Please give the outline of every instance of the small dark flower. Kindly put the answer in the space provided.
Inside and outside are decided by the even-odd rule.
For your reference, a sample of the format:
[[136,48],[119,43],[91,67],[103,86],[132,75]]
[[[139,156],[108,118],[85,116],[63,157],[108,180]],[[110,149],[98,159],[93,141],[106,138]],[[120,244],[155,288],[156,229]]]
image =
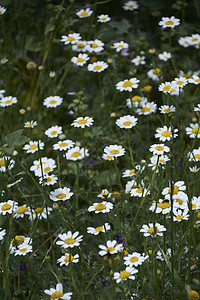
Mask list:
[[24,264],[20,264],[20,270],[22,271],[26,271],[27,270],[27,266],[26,263],[22,263]]

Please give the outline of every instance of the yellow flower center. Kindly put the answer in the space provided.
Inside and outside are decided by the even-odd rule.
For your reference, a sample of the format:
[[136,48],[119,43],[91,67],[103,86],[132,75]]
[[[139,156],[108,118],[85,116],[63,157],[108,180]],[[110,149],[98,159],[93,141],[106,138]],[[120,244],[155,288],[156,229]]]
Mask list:
[[31,128],[33,127],[33,124],[28,124],[28,127]]
[[45,169],[44,167],[44,173],[46,173],[50,172],[51,168],[50,167],[46,167]]
[[[173,195],[174,195],[178,194],[179,190],[179,189],[175,184],[173,187]],[[168,194],[171,194],[171,187],[169,187],[168,192]]]
[[108,19],[104,17],[100,19],[103,21],[106,21]]
[[5,159],[3,158],[1,159],[0,160],[0,167],[6,166],[5,165]]
[[35,144],[34,144],[30,146],[29,149],[30,150],[34,150],[38,148],[39,147]]
[[101,70],[102,68],[102,66],[98,65],[94,67],[94,70]]
[[161,164],[165,162],[165,160],[163,159],[159,159],[159,163],[161,163]]
[[129,10],[130,9],[134,8],[134,5],[128,5]]
[[27,251],[27,248],[23,248],[19,250],[21,251],[20,252],[24,253],[25,252]]
[[58,102],[55,100],[51,100],[50,99],[49,104],[56,104]]
[[68,146],[68,143],[64,142],[63,142],[59,144],[59,147],[64,147]]
[[164,151],[164,147],[160,146],[156,146],[155,149],[159,151]]
[[106,209],[106,205],[102,204],[104,203],[99,203],[95,206],[95,210],[99,211],[103,211],[102,210]]
[[122,87],[127,88],[127,87],[131,87],[133,84],[130,80],[126,80],[123,84]]
[[170,20],[170,21],[165,22],[165,25],[173,25],[174,23],[174,22]]
[[141,109],[141,112],[144,112],[142,113],[150,111],[150,107],[145,106]]
[[77,121],[78,124],[86,124],[88,122],[84,119]]
[[46,182],[51,182],[52,180],[52,178],[50,177],[48,177],[46,178],[45,179]]
[[132,123],[130,121],[126,121],[122,123],[124,124],[122,125],[126,126],[130,126]]
[[1,209],[4,211],[6,211],[12,208],[12,206],[11,205],[6,203],[6,204],[3,205]]
[[164,137],[169,137],[173,134],[169,131],[164,131],[161,135]]
[[200,134],[200,127],[197,126],[192,129],[192,133],[196,134]]
[[52,299],[59,299],[59,298],[64,296],[64,294],[59,291],[56,291],[52,293],[51,296]]
[[200,154],[196,154],[194,155],[195,159],[200,159]]
[[137,95],[136,95],[132,98],[132,102],[140,102],[141,101],[141,97]]
[[69,262],[74,260],[75,259],[72,255],[68,255],[66,256],[65,257],[64,262]]
[[9,100],[5,101],[5,104],[11,104],[12,102],[12,100]]
[[78,64],[80,62],[84,62],[84,59],[80,57],[78,58],[77,59]]
[[199,78],[195,80],[195,82],[200,83],[200,78]]
[[23,214],[28,211],[28,208],[24,206],[19,206],[18,211],[17,209],[17,214]]
[[138,257],[134,256],[133,255],[130,259],[130,263],[131,261],[133,263],[138,261],[140,259]]
[[184,216],[183,215],[179,215],[175,217],[177,218],[176,219],[180,220],[183,219]]
[[117,150],[114,149],[110,151],[111,153],[115,155],[121,153],[119,152],[121,151]]
[[193,38],[192,41],[194,42],[199,40],[197,38]]
[[37,208],[33,211],[37,214],[43,213],[41,212],[44,210],[40,207]]
[[75,40],[75,38],[73,37],[68,37],[68,41],[71,42]]
[[82,154],[79,152],[73,152],[71,155],[71,157],[78,157]]
[[95,228],[95,231],[100,232],[103,230],[103,227],[100,226],[100,227]]
[[156,67],[153,71],[153,74],[156,75],[160,74],[161,73],[161,69],[157,68]]
[[196,204],[192,204],[192,209],[195,209],[196,208]]
[[66,194],[64,193],[59,193],[56,197],[56,198],[61,199],[65,198],[66,196]]
[[105,158],[110,159],[114,158],[112,157],[114,156],[109,156],[109,155]]
[[115,249],[115,247],[109,247],[106,249],[107,250],[105,251],[110,253],[114,251]]
[[[148,230],[148,232],[151,236],[152,235],[155,233],[154,227],[150,227]],[[156,233],[160,232],[159,231],[156,227]]]
[[77,241],[73,238],[67,238],[66,240],[65,238],[65,243],[68,244],[73,244]]
[[55,130],[56,131],[53,131],[50,133],[52,136],[57,134],[59,132]]
[[135,173],[135,169],[132,169],[129,171],[129,175],[131,175]]
[[171,88],[171,86],[167,85],[169,86],[164,86],[163,88],[163,92],[164,91],[168,92]]
[[184,201],[178,198],[177,198],[174,200],[178,203],[179,203],[180,206],[183,202]]
[[131,273],[127,271],[123,270],[125,271],[121,271],[119,277],[121,279],[126,279],[130,277],[131,275]]
[[80,16],[85,17],[89,16],[88,15],[88,12],[84,11],[82,12],[81,12]]
[[136,190],[136,193],[141,194],[142,193],[142,189],[140,188]]
[[78,44],[77,47],[78,49],[82,49],[85,48],[85,45],[82,43]]
[[175,83],[178,85],[183,85],[184,83],[184,82],[180,80]]
[[99,47],[98,44],[94,43],[92,43],[91,47],[94,48],[98,48]]
[[166,200],[162,201],[162,202],[158,204],[158,207],[162,209],[170,208],[171,206],[171,204]]
[[172,110],[169,108],[167,109],[162,110],[166,113],[168,113]]
[[24,238],[20,236],[16,235],[14,239],[12,241],[12,246],[17,245],[15,244],[19,245],[23,243],[24,242]]

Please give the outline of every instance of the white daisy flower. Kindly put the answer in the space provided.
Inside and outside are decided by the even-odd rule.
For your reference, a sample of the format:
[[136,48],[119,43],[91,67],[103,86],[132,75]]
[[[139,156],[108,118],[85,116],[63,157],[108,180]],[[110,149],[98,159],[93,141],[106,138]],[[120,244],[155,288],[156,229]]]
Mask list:
[[61,283],[59,283],[56,285],[56,289],[52,288],[49,289],[51,290],[44,290],[44,293],[52,297],[50,298],[52,299],[60,299],[58,298],[65,300],[70,300],[72,295],[72,292],[64,293],[63,292],[63,287]]
[[56,72],[54,71],[50,71],[49,73],[49,77],[52,78],[54,78],[56,74]]
[[3,58],[1,59],[0,60],[0,64],[3,65],[8,62],[8,59],[7,58]]
[[1,202],[0,205],[0,214],[6,215],[7,214],[11,214],[18,209],[18,205],[17,202],[10,200],[5,201],[7,202]]
[[91,53],[92,52],[93,52],[97,53],[102,51],[104,50],[103,46],[104,48],[104,43],[101,41],[97,39],[90,41],[87,42],[88,48],[87,50]]
[[54,168],[56,168],[55,160],[54,160],[50,158],[45,157],[41,157],[41,160],[38,160],[34,161],[32,167],[31,165],[30,171],[34,171],[35,172],[35,176],[40,177],[42,177],[42,172],[44,176],[45,175],[53,171]]
[[178,19],[173,16],[172,17],[168,18],[170,17],[162,17],[162,19],[159,23],[159,25],[163,27],[164,28],[174,28],[174,27],[179,25],[180,23],[180,19]]
[[[44,148],[44,143],[40,140],[36,141],[30,141],[28,145],[27,143],[23,148],[25,151],[26,149],[26,153],[35,153],[35,152],[39,150],[37,149],[43,150]],[[39,144],[39,148],[38,146]]]
[[101,193],[96,196],[103,199],[107,198],[110,198],[112,194],[106,189],[103,189]]
[[123,156],[125,153],[125,149],[120,145],[109,145],[111,146],[107,146],[104,148],[104,152],[108,155],[113,156],[116,158],[120,156]]
[[159,108],[160,112],[160,113],[164,114],[168,114],[174,112],[175,112],[175,107],[173,105],[169,106],[168,105],[164,105]]
[[139,115],[148,115],[152,113],[155,113],[157,109],[157,104],[153,102],[148,102],[144,103],[141,103],[141,107],[136,110],[136,113]]
[[50,96],[46,98],[45,98],[43,102],[43,105],[49,108],[54,108],[58,106],[63,102],[63,98],[62,98],[58,96]]
[[145,237],[152,236],[150,237],[154,237],[158,235],[159,236],[163,236],[163,232],[167,230],[166,229],[163,225],[161,225],[158,223],[152,224],[154,223],[150,223],[147,225],[143,225],[141,229],[139,229],[141,230],[139,231],[143,233]]
[[199,210],[200,208],[200,196],[198,197],[194,197],[196,196],[192,197],[191,202],[192,206],[192,210]]
[[17,99],[16,97],[8,96],[6,97],[4,97],[0,99],[0,107],[4,107],[11,106],[13,104],[17,103]]
[[53,126],[51,127],[45,131],[45,135],[46,135],[51,138],[58,137],[58,135],[62,133],[62,127],[60,126]]
[[116,89],[122,91],[127,91],[132,92],[132,90],[138,87],[139,80],[136,78],[132,78],[130,79],[126,79],[123,81],[118,82],[116,85]]
[[7,168],[9,170],[13,168],[15,164],[15,161],[14,160],[7,156],[2,156],[4,157],[0,157],[0,172],[6,172]]
[[191,44],[191,37],[187,36],[185,37],[181,37],[178,41],[179,45],[183,46],[185,48],[189,47]]
[[138,56],[130,61],[134,64],[136,65],[134,66],[143,65],[145,64],[145,56]]
[[91,58],[86,54],[79,53],[77,57],[72,57],[71,62],[72,62],[78,66],[82,66]]
[[79,259],[79,255],[77,254],[74,255],[74,256],[68,253],[65,253],[65,255],[58,259],[57,262],[58,263],[60,263],[60,266],[64,266],[62,265],[68,266],[70,262],[77,263],[78,263]]
[[69,188],[63,187],[65,188],[60,188],[56,189],[53,191],[51,191],[49,196],[51,200],[56,201],[64,201],[69,200],[72,196],[73,194],[74,193],[70,192],[70,188]]
[[197,166],[192,166],[194,167],[189,167],[190,172],[195,173],[197,173],[200,169],[200,168],[197,168]]
[[26,214],[27,215],[30,215],[31,211],[30,212],[30,207],[25,204],[22,205],[16,208],[16,210],[14,212],[14,218],[24,218]]
[[118,284],[119,283],[125,281],[128,279],[135,280],[135,278],[134,274],[138,272],[138,270],[134,268],[130,267],[126,267],[126,269],[122,271],[119,273],[120,272],[115,272],[114,274],[114,278]]
[[125,170],[122,175],[122,177],[132,177],[136,175],[136,170],[134,169],[127,169],[129,170]]
[[163,142],[168,141],[169,141],[173,138],[175,138],[179,135],[175,133],[179,132],[178,131],[178,129],[173,129],[173,131],[171,127],[169,127],[165,126],[161,128],[157,128],[155,136],[155,138],[157,138],[161,141]]
[[0,240],[1,242],[6,234],[6,230],[1,228],[0,229]]
[[178,209],[175,208],[173,212],[174,215],[173,220],[174,221],[181,222],[183,220],[188,220],[189,218],[189,213],[188,215],[189,210],[187,209],[184,210]]
[[118,119],[116,121],[117,126],[121,127],[119,128],[124,128],[126,129],[134,127],[137,123],[138,119],[133,116],[127,115],[122,117],[121,117]]
[[79,117],[73,121],[73,124],[72,122],[71,126],[85,128],[86,126],[89,127],[93,125],[94,119],[90,117],[86,116],[87,117]]
[[80,40],[81,38],[80,33],[71,33],[73,34],[63,35],[61,38],[61,42],[64,42],[65,45],[70,44],[74,44]]
[[99,73],[103,71],[108,68],[108,64],[102,61],[98,61],[96,62],[95,62],[91,64],[89,64],[87,68],[88,68],[88,71],[97,72]]
[[37,125],[37,121],[27,121],[26,123],[25,121],[24,127],[27,128],[33,128]]
[[164,199],[159,199],[157,204],[156,206],[156,202],[152,203],[151,208],[150,206],[149,210],[156,213],[168,214],[171,210],[171,205],[169,200],[166,199],[162,200]]
[[132,188],[130,192],[130,195],[136,197],[143,197],[147,194],[149,194],[150,194],[150,191],[148,191],[148,193],[147,192],[147,189],[144,189],[139,186],[136,188]]
[[134,107],[138,107],[138,106],[148,102],[148,99],[145,97],[143,97],[136,95],[134,96],[130,99],[131,98],[126,99],[126,105],[130,108],[132,108],[132,106]]
[[170,160],[167,155],[160,155],[158,160],[158,156],[156,154],[154,157],[153,155],[150,159],[151,163],[147,165],[153,168],[151,169],[154,170],[155,170],[157,166],[157,170],[156,172],[159,172],[159,169],[158,169],[160,166],[163,170],[165,168],[164,164],[165,166],[166,162]]
[[200,104],[196,104],[198,105],[194,108],[194,111],[200,111]]
[[121,244],[117,244],[117,241],[116,240],[110,241],[112,240],[108,240],[105,247],[105,245],[99,245],[99,247],[101,250],[100,252],[99,250],[99,255],[102,256],[109,254],[115,254],[122,250],[123,249],[123,245]]
[[148,77],[155,81],[159,81],[160,79],[161,73],[161,69],[157,68],[153,69],[150,69],[147,73]]
[[107,223],[104,224],[104,225],[96,227],[96,228],[91,227],[87,227],[87,233],[95,235],[97,235],[101,232],[105,233],[107,231],[111,229],[110,225]]
[[0,15],[3,15],[7,10],[5,7],[0,6]]
[[171,53],[165,51],[157,56],[159,57],[158,58],[163,61],[166,61],[171,58]]
[[106,154],[105,152],[102,156],[103,159],[106,160],[110,161],[114,160],[114,156]]
[[21,257],[21,255],[25,256],[26,254],[31,252],[33,251],[32,249],[32,245],[26,244],[22,243],[24,244],[19,245],[17,250],[16,250],[14,254],[15,256],[20,255]]
[[170,93],[171,88],[172,86],[171,87],[171,82],[164,82],[166,83],[162,83],[158,86],[158,90],[161,91],[166,94],[169,93]]
[[200,84],[200,76],[194,75],[193,74],[192,78],[189,78],[188,81],[190,83],[192,83],[196,85]]
[[43,219],[47,219],[47,217],[51,212],[53,209],[50,207],[45,208],[39,207],[36,208],[31,210],[31,215],[30,213],[29,219],[32,220],[39,219],[39,220]]
[[76,147],[69,149],[67,153],[66,154],[66,159],[74,161],[83,159],[84,157],[89,156],[89,154],[88,149],[82,148],[81,148],[78,146],[77,145]]
[[123,49],[127,49],[129,46],[130,45],[126,43],[123,41],[119,41],[121,42],[117,42],[113,44],[113,48],[116,49],[117,52],[119,52]]
[[125,188],[125,192],[128,193],[134,188],[140,188],[140,185],[137,185],[136,181],[134,180],[130,180],[132,181],[128,181],[126,184]]
[[16,235],[12,240],[10,244],[10,245],[9,249],[11,254],[14,254],[16,250],[17,250],[19,245],[21,245],[23,249],[24,244],[25,245],[30,245],[32,244],[32,240],[31,238],[19,235]]
[[[183,181],[178,181],[174,183],[172,183],[173,189],[173,195],[177,195],[180,192],[182,192],[186,190],[185,182]],[[169,187],[164,188],[162,192],[162,196],[163,194],[164,196],[168,194],[171,194],[171,184],[169,181]]]
[[74,146],[75,143],[73,141],[69,140],[64,140],[60,141],[57,143],[53,145],[53,149],[56,150],[61,150],[59,151],[66,150],[67,150]]
[[111,202],[103,201],[99,203],[93,203],[93,205],[91,205],[88,209],[89,212],[93,212],[93,210],[96,214],[101,213],[109,213],[113,208],[113,204]]
[[111,20],[111,18],[107,15],[103,14],[98,16],[97,15],[98,19],[97,22],[104,23],[105,23]]
[[153,144],[152,146],[151,144],[149,151],[154,153],[152,154],[155,155],[162,155],[166,152],[169,152],[170,150],[170,148],[169,147],[164,145],[165,144]]
[[128,1],[124,4],[123,9],[126,10],[132,11],[138,9],[139,7],[138,3],[135,1],[130,1],[132,0]]
[[171,83],[172,85],[172,89],[173,87],[178,88],[183,88],[186,84],[187,86],[188,80],[184,77],[179,77],[175,78]]
[[197,50],[199,48],[200,40],[200,35],[198,34],[192,34],[191,38],[190,39],[190,45],[195,46],[196,46]]
[[190,127],[186,127],[186,134],[189,135],[190,138],[196,138],[194,137],[200,138],[200,125],[198,123],[192,124],[191,122]]
[[52,174],[52,175],[45,174],[47,175],[42,176],[44,177],[39,178],[39,184],[44,185],[53,185],[57,183],[58,179],[59,178]]
[[138,265],[142,265],[142,264],[145,260],[144,256],[137,252],[133,252],[132,254],[129,254],[123,258],[125,260],[124,264],[130,267],[137,267]]
[[58,236],[60,239],[60,240],[56,242],[56,244],[64,248],[68,248],[68,247],[72,248],[76,246],[79,246],[81,241],[82,241],[83,235],[78,236],[79,234],[79,232],[78,231],[72,234],[72,232],[71,231],[67,231],[69,232],[63,234],[59,234]]
[[75,14],[80,18],[86,18],[91,16],[93,12],[94,11],[89,8],[85,8],[87,9],[82,9]]
[[76,43],[72,45],[72,50],[78,52],[85,52],[87,51],[89,47],[87,41],[77,41]]
[[[172,195],[173,205],[174,208],[187,209],[188,209],[188,198],[187,194],[183,193],[185,192],[180,191],[176,194]],[[165,197],[166,200],[171,201],[171,194],[166,194]]]
[[197,149],[193,149],[193,151],[188,153],[189,159],[191,161],[195,161],[193,162],[200,161],[200,148]]

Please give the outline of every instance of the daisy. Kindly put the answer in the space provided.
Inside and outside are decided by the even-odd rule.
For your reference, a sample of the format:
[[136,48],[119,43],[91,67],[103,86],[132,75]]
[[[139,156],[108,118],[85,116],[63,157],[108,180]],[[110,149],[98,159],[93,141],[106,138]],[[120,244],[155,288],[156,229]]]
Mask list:
[[194,162],[199,161],[200,161],[200,148],[196,149],[192,149],[194,150],[190,153],[188,153],[189,157],[189,160],[192,161],[196,161]]
[[48,137],[52,138],[56,137],[60,134],[62,133],[62,127],[60,126],[53,126],[51,127],[45,131],[45,133]]
[[135,278],[134,274],[138,272],[138,270],[134,268],[130,267],[126,267],[126,269],[124,270],[119,273],[120,272],[115,272],[114,274],[114,278],[116,281],[118,283],[126,281],[128,279],[135,280]]
[[72,234],[72,232],[71,231],[67,231],[69,232],[63,234],[59,234],[58,236],[60,239],[60,240],[56,242],[56,244],[64,248],[68,248],[68,247],[72,248],[76,246],[79,246],[81,241],[82,241],[82,239],[83,235],[78,236],[79,234],[79,232],[78,231]]
[[78,54],[78,57],[72,57],[71,62],[72,62],[78,66],[82,66],[90,59],[88,55],[86,54],[80,54],[82,53]]
[[155,81],[159,81],[161,74],[161,69],[157,68],[153,69],[150,69],[147,73],[148,77]]
[[134,188],[140,188],[140,186],[136,184],[136,181],[135,180],[130,180],[132,181],[128,181],[126,184],[125,188],[125,192],[128,193]]
[[20,255],[21,257],[21,255],[25,256],[28,252],[29,253],[33,251],[32,249],[32,246],[28,244],[24,244],[24,243],[20,245],[19,245],[17,250],[16,250],[14,254],[15,256]]
[[[156,259],[163,261],[164,261],[163,255],[161,251],[160,250],[157,252]],[[168,248],[165,255],[169,258],[171,257],[171,250],[172,249]]]
[[124,10],[128,10],[132,11],[138,9],[139,6],[137,2],[135,1],[128,1],[124,4],[123,8]]
[[74,161],[83,159],[84,157],[89,156],[88,150],[89,149],[81,148],[78,146],[75,147],[70,149],[66,154],[66,159]]
[[163,61],[166,61],[171,58],[171,53],[165,51],[157,56],[159,57],[158,58]]
[[0,106],[3,107],[11,106],[13,104],[17,103],[17,99],[16,97],[8,96],[9,97],[4,97],[0,99]]
[[170,93],[171,87],[172,87],[170,82],[164,82],[166,83],[162,83],[158,86],[158,90],[161,91],[166,94],[169,93]]
[[99,61],[88,65],[88,71],[98,72],[99,73],[103,71],[108,68],[108,64],[102,61]]
[[32,240],[31,238],[19,235],[16,235],[12,240],[10,244],[10,245],[9,249],[11,254],[15,253],[15,252],[18,248],[19,245],[23,246],[24,245],[30,245],[32,244]]
[[25,204],[23,205],[22,205],[16,208],[16,210],[14,212],[14,218],[24,218],[26,214],[27,215],[30,215],[30,207],[29,207]]
[[75,14],[80,18],[86,18],[92,15],[93,12],[94,11],[89,8],[85,8],[87,9],[82,9]]
[[5,202],[1,202],[0,205],[0,214],[4,215],[9,214],[11,214],[18,209],[18,207],[17,202],[10,200],[9,200]]
[[60,141],[57,143],[53,145],[53,149],[56,150],[61,150],[59,151],[66,150],[67,150],[74,146],[75,143],[73,141],[69,140],[64,140]]
[[56,201],[64,201],[69,200],[72,196],[73,194],[74,193],[70,192],[70,188],[63,187],[65,188],[61,188],[55,189],[56,190],[50,192],[50,196],[49,194],[51,200]]
[[57,183],[58,179],[59,178],[54,175],[49,175],[47,174],[43,176],[44,177],[39,178],[39,184],[44,185],[55,185],[53,184]]
[[[187,194],[186,194],[183,192],[180,191],[176,194],[172,195],[172,197],[173,203],[173,207],[176,208],[184,209],[188,209],[188,198]],[[170,194],[166,194],[168,195],[165,195],[165,200],[171,201],[171,196]]]
[[[172,183],[173,187],[173,195],[175,195],[186,190],[186,187],[184,181],[178,181],[174,183]],[[171,193],[171,184],[170,182],[170,186],[163,189],[162,194],[163,196],[164,194],[164,196],[168,194],[170,195]]]
[[189,167],[190,172],[195,173],[197,173],[200,169],[200,168],[196,168],[198,167],[196,166],[192,167]]
[[34,161],[32,167],[31,165],[30,171],[33,171],[37,177],[41,177],[53,171],[54,168],[56,168],[56,165],[54,160],[50,158],[45,157],[41,157],[41,160],[38,160]]
[[0,64],[4,65],[4,64],[8,62],[8,59],[7,58],[4,58],[0,59]]
[[44,290],[44,293],[52,297],[50,298],[52,299],[59,299],[70,300],[72,295],[72,292],[64,293],[63,292],[63,287],[61,283],[59,283],[56,285],[56,289],[52,288],[49,289],[51,290]]
[[91,227],[87,227],[87,233],[95,235],[97,235],[101,232],[105,233],[107,231],[111,229],[110,225],[107,223],[106,223],[103,225],[95,228]]
[[175,133],[179,132],[178,131],[178,129],[173,129],[173,131],[171,127],[167,128],[167,126],[165,126],[161,128],[157,128],[155,136],[156,139],[157,137],[160,141],[164,142],[167,141],[165,140],[170,141],[171,138],[175,138],[179,135]]
[[58,263],[60,263],[60,266],[64,266],[62,265],[68,266],[70,262],[77,263],[79,260],[79,256],[78,254],[74,255],[74,256],[68,253],[65,253],[65,255],[58,259],[57,262]]
[[26,123],[25,121],[24,127],[27,128],[33,128],[37,125],[37,121],[27,121]]
[[198,123],[192,124],[191,122],[190,127],[186,127],[186,134],[189,135],[190,138],[196,138],[194,137],[200,138],[200,125]]
[[115,254],[123,249],[123,245],[121,244],[117,244],[117,241],[116,240],[110,241],[112,240],[108,240],[105,247],[105,245],[99,245],[99,247],[101,250],[100,252],[99,250],[99,255],[102,256],[109,254]]
[[197,107],[194,108],[194,111],[200,111],[200,104],[197,104]]
[[136,170],[135,169],[131,169],[129,170],[125,170],[122,175],[122,177],[132,177],[136,175]]
[[97,214],[101,212],[102,213],[109,213],[113,208],[113,204],[111,202],[103,201],[99,203],[93,203],[93,205],[91,205],[88,209],[89,212],[95,211],[94,212]]
[[134,127],[137,123],[138,119],[133,116],[127,115],[122,117],[121,117],[118,119],[116,121],[117,126],[121,127],[119,128],[124,128],[126,129]]
[[189,210],[187,209],[183,210],[183,211],[179,209],[178,210],[174,209],[173,214],[174,214],[173,221],[181,222],[183,220],[188,220],[189,218],[189,213],[188,215]]
[[131,62],[135,64],[135,66],[142,65],[146,64],[145,63],[145,56],[137,56],[137,57],[131,60]]
[[141,230],[140,228],[140,232],[143,232],[144,236],[147,237],[149,236],[154,237],[158,235],[159,236],[163,236],[163,232],[167,230],[166,229],[163,225],[161,225],[158,223],[152,224],[154,223],[150,223],[147,225],[143,225]]
[[172,84],[172,87],[181,88],[183,88],[186,84],[187,86],[188,80],[184,77],[178,77],[174,79],[171,84]]
[[148,99],[145,97],[143,97],[136,95],[133,97],[131,98],[133,99],[128,98],[127,100],[126,98],[126,105],[130,108],[132,108],[132,106],[137,107],[141,104],[144,104],[148,102]]
[[155,145],[151,145],[149,151],[154,153],[152,154],[155,155],[162,155],[166,152],[169,152],[170,150],[170,148],[169,147],[164,145],[165,144],[153,144]]
[[116,49],[117,52],[119,52],[123,49],[127,49],[129,46],[130,45],[122,41],[119,42],[117,42],[113,44],[113,48]]
[[171,211],[171,206],[170,201],[165,199],[163,200],[164,199],[159,199],[157,205],[156,202],[153,203],[149,209],[151,211],[157,213],[167,214],[168,213]]
[[103,199],[107,198],[110,198],[112,194],[106,189],[103,189],[101,193],[96,196]]
[[0,229],[0,240],[1,242],[6,234],[6,230],[1,228]]
[[63,98],[62,98],[58,96],[50,96],[46,98],[45,97],[43,104],[45,106],[48,108],[54,108],[58,106],[63,102]]
[[174,27],[179,25],[180,23],[180,19],[178,19],[173,16],[172,17],[168,18],[170,17],[162,17],[162,19],[159,23],[159,25],[163,27],[164,28],[174,28]]
[[138,108],[136,111],[137,114],[138,112],[138,115],[148,115],[152,113],[155,113],[157,108],[157,104],[153,102],[148,102],[144,103],[141,103],[141,108]]
[[[26,153],[35,153],[35,152],[39,150],[37,149],[43,150],[44,148],[44,143],[39,140],[37,141],[30,141],[28,145],[27,143],[23,148],[25,151],[26,149]],[[39,148],[38,146],[39,144]]]
[[97,22],[104,23],[105,23],[111,20],[111,18],[107,15],[102,14],[102,15],[97,16],[98,18]]
[[192,210],[199,210],[200,208],[200,196],[198,197],[194,197],[196,196],[192,197],[191,202],[192,206]]
[[183,46],[185,48],[189,47],[191,42],[191,38],[187,36],[185,37],[181,37],[178,41],[179,45]]
[[154,157],[153,155],[150,159],[151,163],[147,165],[153,168],[151,169],[154,170],[157,168],[157,170],[156,172],[159,172],[159,169],[158,169],[160,166],[163,170],[165,167],[163,166],[167,163],[166,162],[170,160],[167,155],[160,155],[158,160],[158,156],[156,154]]
[[73,124],[72,122],[71,126],[85,128],[86,126],[89,127],[93,125],[94,119],[90,117],[86,116],[87,117],[79,117],[73,121]]
[[148,193],[147,192],[147,190],[145,189],[143,189],[139,186],[136,188],[131,189],[130,194],[131,196],[138,197],[143,197],[147,194],[149,194],[150,194],[150,191],[148,191]]
[[15,164],[15,161],[14,160],[7,156],[2,156],[4,157],[0,157],[0,172],[6,172],[7,168],[9,170],[13,168]]
[[116,85],[116,89],[122,91],[127,91],[131,92],[134,89],[138,87],[139,80],[136,78],[132,78],[130,79],[126,79],[123,81],[118,82]]
[[194,46],[198,46],[195,48],[199,48],[200,40],[200,35],[198,34],[192,34],[191,38],[190,39],[190,45]]
[[49,75],[50,78],[54,78],[56,74],[55,71],[51,71],[50,70]]
[[123,156],[125,153],[125,149],[120,145],[109,145],[111,146],[107,146],[104,148],[104,152],[108,155],[114,156],[116,158],[120,156]]
[[85,52],[87,51],[89,47],[87,41],[77,41],[76,43],[72,45],[72,50],[76,51],[77,52]]
[[160,113],[164,114],[168,114],[174,112],[175,112],[175,107],[173,105],[169,106],[168,105],[164,105],[159,108],[160,112]]
[[104,50],[103,46],[104,48],[104,43],[101,41],[97,39],[90,41],[86,44],[88,44],[88,50],[90,53],[93,52],[97,53],[102,51]]
[[106,154],[105,152],[102,156],[102,157],[104,160],[108,160],[109,161],[114,160],[114,156]]
[[130,267],[137,267],[138,265],[142,265],[142,264],[145,260],[144,256],[139,253],[135,252],[132,252],[134,253],[128,255],[123,258],[125,260],[124,264]]
[[61,42],[64,42],[65,45],[70,44],[74,44],[80,40],[81,38],[80,34],[78,33],[71,33],[73,34],[64,35],[61,37]]
[[39,220],[43,219],[47,219],[48,216],[53,209],[50,207],[44,208],[40,207],[36,207],[36,208],[31,210],[31,215],[30,213],[29,219],[32,220],[39,219]]
[[1,6],[0,7],[0,15],[4,14],[6,12],[6,8]]

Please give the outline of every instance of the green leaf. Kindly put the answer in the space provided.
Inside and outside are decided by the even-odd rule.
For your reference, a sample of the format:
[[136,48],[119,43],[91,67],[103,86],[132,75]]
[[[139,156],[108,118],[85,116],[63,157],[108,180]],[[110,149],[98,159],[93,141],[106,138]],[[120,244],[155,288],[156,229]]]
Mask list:
[[8,145],[8,148],[14,148],[18,146],[24,145],[26,142],[30,141],[30,138],[27,137],[22,135],[23,129],[19,129],[21,130],[18,130],[14,132],[9,134],[5,137],[5,141]]

